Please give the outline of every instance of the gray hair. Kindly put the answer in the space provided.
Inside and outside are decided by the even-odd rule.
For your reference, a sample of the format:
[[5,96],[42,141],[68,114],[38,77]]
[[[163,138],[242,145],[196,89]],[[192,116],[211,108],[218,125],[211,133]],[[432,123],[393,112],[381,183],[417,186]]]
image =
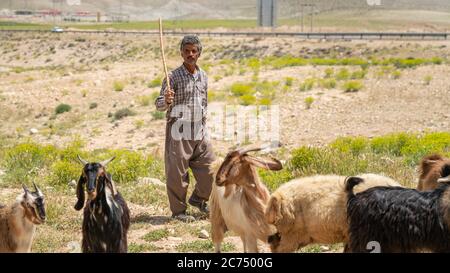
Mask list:
[[200,40],[197,35],[187,35],[185,36],[184,36],[181,42],[180,46],[180,50],[183,50],[184,46],[188,44],[192,44],[197,46],[199,52],[201,55],[202,49],[202,45],[200,41]]

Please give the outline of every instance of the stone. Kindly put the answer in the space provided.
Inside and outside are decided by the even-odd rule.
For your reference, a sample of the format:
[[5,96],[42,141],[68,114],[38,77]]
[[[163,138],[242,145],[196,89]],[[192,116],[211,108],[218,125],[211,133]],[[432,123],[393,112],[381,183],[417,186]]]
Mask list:
[[30,130],[30,134],[33,134],[31,135],[36,134],[38,133],[38,130],[35,128],[31,128]]
[[71,180],[68,184],[69,187],[74,188],[77,186],[77,182],[75,180]]
[[209,238],[209,234],[208,231],[207,231],[204,229],[202,229],[199,234],[199,238],[203,239],[207,239]]

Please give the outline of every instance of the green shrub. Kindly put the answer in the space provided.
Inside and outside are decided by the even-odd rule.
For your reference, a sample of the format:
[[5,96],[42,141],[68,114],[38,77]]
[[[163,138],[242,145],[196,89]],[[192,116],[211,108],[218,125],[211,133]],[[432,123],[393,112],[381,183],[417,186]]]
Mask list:
[[326,68],[325,71],[325,78],[330,78],[332,77],[334,73],[334,69],[332,68]]
[[234,96],[238,97],[246,95],[253,95],[256,91],[253,86],[247,84],[241,83],[233,83],[231,87],[231,92]]
[[352,153],[353,155],[357,155],[361,154],[365,151],[367,151],[367,150],[370,145],[369,141],[367,138],[363,137],[341,137],[329,144],[331,148],[343,153]]
[[119,92],[123,91],[125,86],[125,84],[123,82],[119,81],[114,81],[113,86],[114,91]]
[[365,70],[361,70],[359,71],[355,71],[352,73],[350,78],[353,79],[364,79],[367,73],[367,71]]
[[343,88],[345,92],[356,92],[363,88],[363,84],[359,81],[349,81],[345,83],[344,82]]
[[57,114],[66,113],[64,112],[68,112],[73,108],[70,105],[66,104],[59,104],[55,109],[55,113]]
[[240,104],[245,106],[250,105],[252,105],[256,103],[256,98],[255,96],[250,94],[246,94],[239,97],[239,102]]
[[135,181],[140,177],[150,177],[161,178],[163,170],[161,165],[154,157],[150,156],[146,156],[139,152],[131,151],[123,149],[119,149],[115,150],[109,150],[105,153],[101,155],[101,158],[105,159],[116,155],[116,159],[111,162],[108,166],[108,170],[112,175],[116,182],[121,183],[127,183]]
[[152,111],[151,114],[154,120],[160,120],[165,118],[166,114],[165,112],[159,111],[155,110],[157,111]]
[[300,147],[292,152],[292,157],[289,165],[288,165],[294,177],[302,176],[306,176],[318,174],[326,175],[327,174],[350,175],[354,175],[367,172],[370,162],[368,157],[355,156],[350,153],[344,153],[330,148]]
[[306,97],[304,101],[306,106],[306,109],[310,109],[313,102],[314,102],[314,98],[312,97]]
[[261,169],[259,170],[259,174],[263,182],[271,192],[275,191],[280,185],[292,179],[292,173],[286,168],[283,169],[279,171],[273,171]]
[[142,128],[145,124],[145,121],[143,120],[136,120],[134,123],[137,129],[138,129]]
[[291,87],[293,84],[294,78],[290,77],[286,77],[285,80],[285,85],[289,87]]
[[150,104],[150,103],[154,101],[153,97],[153,93],[152,95],[147,95],[139,96],[138,95],[137,100],[139,104],[139,105],[144,106],[149,106]]
[[208,101],[222,101],[226,99],[226,95],[225,92],[218,92],[213,90],[209,90],[208,93]]
[[29,142],[16,145],[6,149],[4,153],[4,157],[1,162],[6,174],[3,180],[8,183],[12,183],[16,186],[20,186],[23,183],[27,183],[32,181],[44,171],[44,167],[57,158],[57,152],[54,146],[49,145],[45,146],[30,142]]
[[329,79],[323,79],[319,80],[319,85],[323,88],[328,89],[332,89],[336,87],[336,80],[332,78],[327,78]]
[[156,78],[154,79],[147,84],[147,87],[150,88],[161,87],[162,85],[162,79],[160,78]]
[[92,109],[97,108],[98,104],[94,102],[92,103],[90,103],[89,108],[90,109]]
[[260,98],[258,102],[259,105],[264,105],[268,106],[272,104],[272,100],[269,98]]
[[424,84],[426,85],[430,85],[431,82],[433,78],[431,75],[428,75],[424,77]]
[[74,161],[68,161],[58,160],[51,165],[50,170],[50,174],[49,181],[51,185],[58,186],[66,186],[69,182],[73,180],[78,181],[80,176],[82,167]]
[[341,69],[340,69],[336,76],[336,79],[339,80],[348,80],[350,78],[350,74],[348,70],[349,69],[343,68]]
[[125,117],[132,116],[136,115],[136,113],[128,108],[122,108],[124,109],[117,110],[114,114],[114,120],[119,120]]
[[316,79],[312,78],[307,78],[309,79],[305,79],[305,80],[300,86],[300,90],[303,91],[308,91],[312,89],[313,88],[316,81]]
[[391,75],[393,79],[398,79],[400,78],[402,74],[401,71],[397,70],[396,70],[394,71],[393,71]]

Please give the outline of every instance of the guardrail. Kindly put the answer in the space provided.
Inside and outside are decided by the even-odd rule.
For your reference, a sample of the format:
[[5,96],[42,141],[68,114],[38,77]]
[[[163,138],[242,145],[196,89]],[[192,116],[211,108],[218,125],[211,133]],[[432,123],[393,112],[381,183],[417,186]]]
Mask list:
[[[233,36],[256,37],[292,37],[304,39],[321,39],[330,40],[334,39],[343,40],[448,40],[450,37],[450,33],[419,33],[397,32],[315,32],[308,33],[290,32],[216,32],[202,31],[196,32],[188,31],[184,32],[176,31],[165,31],[164,34],[169,35],[178,36],[190,34],[195,34],[203,36]],[[157,35],[160,33],[156,31],[116,31],[94,30],[65,30],[61,33],[56,33],[54,34],[72,33],[95,34],[133,35]],[[0,29],[0,32],[29,32],[50,33],[52,30],[16,30]]]

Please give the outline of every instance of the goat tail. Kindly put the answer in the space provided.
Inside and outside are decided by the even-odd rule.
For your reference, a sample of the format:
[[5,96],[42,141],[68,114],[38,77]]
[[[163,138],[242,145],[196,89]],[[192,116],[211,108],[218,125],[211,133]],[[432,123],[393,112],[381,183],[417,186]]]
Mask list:
[[359,177],[347,177],[345,181],[345,191],[347,195],[348,199],[352,198],[355,196],[353,190],[354,187],[363,182],[365,180]]

